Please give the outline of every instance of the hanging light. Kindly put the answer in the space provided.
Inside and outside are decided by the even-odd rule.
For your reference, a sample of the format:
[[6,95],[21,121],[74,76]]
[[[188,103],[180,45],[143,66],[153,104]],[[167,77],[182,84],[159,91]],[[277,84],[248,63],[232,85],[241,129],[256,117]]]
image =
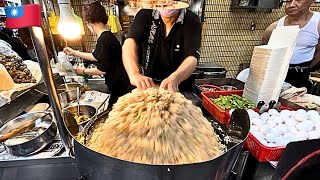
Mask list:
[[76,20],[72,13],[70,0],[58,0],[59,7],[60,11],[60,19],[58,25],[58,30],[59,32],[64,38],[69,39],[75,39],[79,37],[81,33],[81,27],[79,23]]

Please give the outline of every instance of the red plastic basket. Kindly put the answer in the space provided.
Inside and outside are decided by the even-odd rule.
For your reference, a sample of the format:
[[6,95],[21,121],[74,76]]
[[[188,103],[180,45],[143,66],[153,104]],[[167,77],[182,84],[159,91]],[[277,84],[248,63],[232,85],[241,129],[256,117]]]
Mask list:
[[269,147],[265,146],[261,143],[250,133],[249,133],[248,137],[244,143],[244,145],[253,156],[260,162],[275,161],[279,160],[285,148],[286,147]]
[[[255,138],[253,134],[249,133],[248,137],[244,143],[244,145],[248,150],[259,162],[274,161],[278,161],[280,158],[285,148],[286,147],[268,147],[262,144],[259,140]],[[281,105],[280,110],[294,110],[294,109],[282,106]],[[256,108],[252,110],[258,111],[258,109]]]
[[227,124],[228,126],[228,120],[230,119],[229,112],[228,110],[222,110],[214,103],[209,99],[212,98],[217,98],[222,95],[223,96],[225,96],[235,94],[242,96],[243,92],[243,90],[236,90],[232,91],[225,91],[207,92],[203,92],[201,93],[202,97],[202,104],[205,109],[220,123],[223,124]]

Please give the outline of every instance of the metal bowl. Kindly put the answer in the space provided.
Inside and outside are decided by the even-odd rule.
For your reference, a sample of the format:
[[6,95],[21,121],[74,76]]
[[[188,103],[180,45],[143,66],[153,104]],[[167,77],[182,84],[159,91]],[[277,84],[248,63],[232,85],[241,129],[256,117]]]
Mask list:
[[[84,125],[88,122],[95,118],[97,114],[97,110],[94,106],[88,105],[80,105],[80,107],[79,114],[82,115],[89,115],[90,119],[89,117],[87,120],[80,123],[77,122],[79,126],[80,125]],[[65,108],[65,109],[69,110],[73,115],[77,114],[77,105],[73,106],[72,106]]]
[[[78,83],[67,83],[68,89],[66,88],[65,84],[62,84],[57,87],[57,92],[60,94],[64,92],[66,92],[67,97],[67,101],[70,102],[77,99],[77,92],[76,90],[78,86],[80,89],[84,86],[82,84]],[[81,91],[80,92],[81,94]]]
[[225,91],[237,90],[239,88],[233,87],[235,86],[224,85],[219,87],[221,88],[221,89]]
[[41,150],[53,141],[55,137],[57,132],[57,128],[55,123],[53,122],[51,113],[42,111],[44,112],[39,112],[27,113],[16,118],[8,122],[0,128],[0,136],[8,133],[16,128],[17,124],[28,120],[35,119],[35,126],[29,131],[20,135],[11,138],[4,142],[5,149],[11,154],[17,156],[25,156],[33,154]]

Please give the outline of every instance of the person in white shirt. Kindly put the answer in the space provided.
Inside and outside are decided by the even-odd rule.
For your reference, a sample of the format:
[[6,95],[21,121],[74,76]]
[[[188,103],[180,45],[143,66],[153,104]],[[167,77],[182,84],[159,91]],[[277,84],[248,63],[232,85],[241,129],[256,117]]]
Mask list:
[[310,69],[312,69],[318,66],[320,61],[320,46],[319,42],[320,22],[319,24],[320,17],[320,13],[311,11],[310,8],[315,0],[287,0],[285,6],[285,11],[286,15],[277,21],[271,24],[265,31],[262,38],[262,44],[267,44],[271,35],[272,31],[276,28],[282,26],[299,25],[300,29],[301,29],[298,35],[295,48],[294,49],[286,79],[285,81],[296,87],[307,87],[310,73]]

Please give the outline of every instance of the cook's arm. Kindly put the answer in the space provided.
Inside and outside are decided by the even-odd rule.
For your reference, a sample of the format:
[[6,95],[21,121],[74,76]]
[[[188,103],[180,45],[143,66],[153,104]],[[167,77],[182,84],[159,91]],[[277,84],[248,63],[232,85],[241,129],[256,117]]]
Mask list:
[[179,84],[183,81],[190,77],[190,76],[195,69],[196,69],[197,65],[197,61],[196,57],[192,56],[188,56],[182,63],[175,72],[174,72],[169,76],[175,76],[178,83]]
[[65,47],[63,50],[66,54],[73,55],[81,58],[84,59],[92,61],[97,61],[94,57],[92,53],[89,53],[77,51],[69,47]]
[[275,22],[270,25],[269,26],[264,32],[262,38],[261,44],[263,45],[267,45],[273,30],[277,27],[278,21]]
[[124,65],[125,68],[129,77],[130,78],[135,75],[140,74],[140,72],[138,60],[138,53],[137,55],[138,49],[137,44],[133,38],[129,38],[125,40],[125,41],[122,48],[122,57]]
[[129,77],[130,81],[131,84],[135,86],[139,89],[144,89],[142,90],[155,86],[152,79],[148,77],[141,74],[138,61],[138,48],[137,44],[133,38],[130,38],[126,39],[122,48],[122,55],[123,63]]
[[81,75],[87,74],[90,75],[102,75],[106,74],[105,72],[101,71],[96,68],[87,68],[81,67],[78,67],[74,68],[74,69],[76,73],[76,74]]
[[94,57],[92,53],[89,53],[76,51],[74,55],[80,57],[80,58],[92,61],[97,61]]

